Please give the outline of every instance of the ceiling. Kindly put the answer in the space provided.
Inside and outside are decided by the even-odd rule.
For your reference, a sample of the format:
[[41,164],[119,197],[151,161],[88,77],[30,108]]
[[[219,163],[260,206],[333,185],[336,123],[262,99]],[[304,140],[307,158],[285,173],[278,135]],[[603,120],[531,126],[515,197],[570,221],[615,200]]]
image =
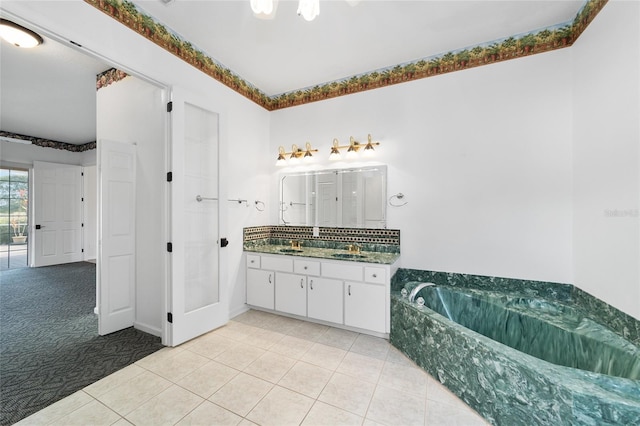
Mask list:
[[[320,16],[310,23],[296,15],[297,1],[279,0],[274,19],[257,19],[251,11],[248,0],[175,0],[167,4],[161,0],[135,0],[136,6],[248,82],[270,96],[304,88],[512,36],[571,21],[584,4],[586,0],[430,1],[320,0]],[[76,144],[95,141],[95,75],[111,67],[48,38],[36,49],[18,49],[3,41],[0,47],[0,130]]]

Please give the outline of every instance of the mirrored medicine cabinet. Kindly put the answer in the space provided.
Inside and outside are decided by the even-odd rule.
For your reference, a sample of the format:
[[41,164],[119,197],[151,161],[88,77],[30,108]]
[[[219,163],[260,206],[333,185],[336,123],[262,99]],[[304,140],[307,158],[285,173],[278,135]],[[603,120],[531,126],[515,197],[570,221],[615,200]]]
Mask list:
[[285,174],[280,179],[279,224],[295,226],[346,227],[357,228],[386,228],[386,190],[387,170],[386,166],[371,166],[356,168],[313,171]]

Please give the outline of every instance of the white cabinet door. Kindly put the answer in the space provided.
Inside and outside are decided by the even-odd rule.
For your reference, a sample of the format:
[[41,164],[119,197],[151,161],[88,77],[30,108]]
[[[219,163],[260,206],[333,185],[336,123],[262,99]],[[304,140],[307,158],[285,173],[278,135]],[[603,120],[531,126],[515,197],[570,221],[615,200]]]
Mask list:
[[278,272],[276,277],[275,302],[275,310],[283,312],[303,316],[307,316],[307,305],[306,307],[307,292],[306,288],[307,284],[307,276]]
[[247,271],[247,286],[246,290],[247,296],[247,304],[268,309],[274,309],[274,294],[275,272],[249,268]]
[[344,320],[345,325],[361,328],[383,333],[385,332],[385,286],[351,282],[345,282],[345,304],[345,316]]
[[308,317],[340,324],[343,324],[343,282],[340,280],[312,277],[308,277],[307,305]]

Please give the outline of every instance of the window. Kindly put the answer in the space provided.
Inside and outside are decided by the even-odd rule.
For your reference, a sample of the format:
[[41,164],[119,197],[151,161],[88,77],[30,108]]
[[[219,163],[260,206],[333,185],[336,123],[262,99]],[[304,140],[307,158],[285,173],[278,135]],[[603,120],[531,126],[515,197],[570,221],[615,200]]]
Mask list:
[[0,270],[27,266],[27,259],[28,247],[27,243],[28,233],[28,204],[29,174],[27,170],[0,168]]

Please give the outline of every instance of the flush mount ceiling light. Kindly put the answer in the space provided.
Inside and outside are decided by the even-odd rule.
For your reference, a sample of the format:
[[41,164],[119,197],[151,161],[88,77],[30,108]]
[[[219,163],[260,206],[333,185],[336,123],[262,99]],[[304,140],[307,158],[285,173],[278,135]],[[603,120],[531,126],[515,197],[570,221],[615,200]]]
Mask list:
[[[256,17],[264,19],[271,19],[275,16],[275,12],[277,8],[278,0],[250,0],[251,9]],[[299,0],[297,12],[298,15],[303,17],[306,21],[311,21],[319,15],[319,0]]]
[[0,37],[10,43],[18,47],[25,48],[33,48],[43,43],[42,37],[36,33],[11,21],[0,18]]

